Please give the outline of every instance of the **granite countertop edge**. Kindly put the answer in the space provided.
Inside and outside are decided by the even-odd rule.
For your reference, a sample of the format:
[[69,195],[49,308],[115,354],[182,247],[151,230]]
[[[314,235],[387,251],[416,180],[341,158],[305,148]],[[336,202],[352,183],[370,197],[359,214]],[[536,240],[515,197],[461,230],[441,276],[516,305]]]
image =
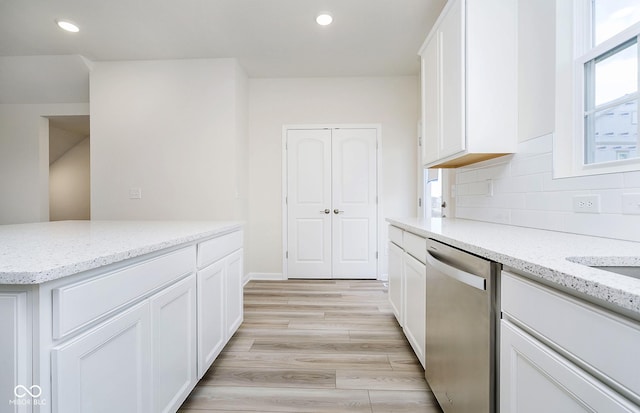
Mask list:
[[[36,270],[29,269],[25,270],[5,269],[0,265],[0,285],[33,285],[55,280],[120,262],[185,244],[189,244],[197,241],[206,239],[242,228],[244,224],[239,221],[222,221],[218,222],[208,221],[203,221],[202,229],[184,232],[179,230],[174,235],[172,230],[167,230],[167,236],[163,240],[122,248],[116,247],[103,252],[87,259],[71,260],[60,265],[42,265],[42,269]],[[161,228],[164,222],[142,222],[144,224],[156,225]],[[179,225],[179,221],[166,221],[172,225]],[[140,224],[140,221],[131,221],[132,226]],[[195,224],[189,220],[188,225]],[[124,222],[118,221],[119,225]]]
[[[598,304],[604,304],[626,314],[631,314],[635,318],[640,317],[640,280],[583,265],[578,262],[593,265],[613,265],[612,256],[616,265],[640,266],[640,243],[544,230],[458,219],[451,219],[448,223],[444,219],[424,220],[413,218],[387,218],[387,222],[417,235],[437,240],[499,263],[506,267],[521,271],[548,284],[583,298],[592,299]],[[522,238],[526,246],[528,239],[546,239],[545,251],[549,253],[542,259],[515,246],[507,240],[501,245],[495,234],[508,231]],[[585,245],[595,245],[596,254],[591,254],[589,250],[579,250],[580,245],[574,247],[570,241],[580,240]],[[475,234],[472,238],[459,234],[466,227]],[[487,242],[482,241],[482,232],[493,238]]]

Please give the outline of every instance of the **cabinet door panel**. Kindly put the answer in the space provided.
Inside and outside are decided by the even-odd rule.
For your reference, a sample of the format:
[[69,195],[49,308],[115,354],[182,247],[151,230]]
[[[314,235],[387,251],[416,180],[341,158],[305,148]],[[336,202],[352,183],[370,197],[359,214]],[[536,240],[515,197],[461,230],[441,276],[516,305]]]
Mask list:
[[440,62],[440,79],[441,95],[440,99],[441,115],[441,124],[439,152],[440,159],[464,150],[466,146],[465,131],[465,72],[464,15],[464,1],[456,0],[443,19],[438,32]]
[[99,413],[126,412],[152,412],[151,393],[152,382],[151,371],[151,336],[149,303],[144,302],[124,312],[110,321],[91,331],[52,351],[52,376],[53,394],[57,395],[53,401],[54,412],[86,412]]
[[201,378],[221,351],[225,343],[225,265],[223,259],[198,272],[197,277],[197,296],[198,350],[198,378]]
[[30,334],[31,322],[28,314],[27,291],[22,292],[6,292],[0,293],[0,346],[0,407],[0,411],[25,413],[31,411],[31,406],[17,404],[11,405],[3,403],[15,400],[14,390],[19,384],[30,388],[32,384],[31,367],[31,338]]
[[405,288],[404,330],[406,336],[423,367],[425,366],[425,341],[426,319],[426,266],[405,252],[403,258],[404,266]]
[[388,261],[389,269],[389,273],[388,277],[389,281],[389,300],[397,320],[401,327],[404,325],[403,313],[402,308],[403,308],[404,282],[402,274],[403,274],[403,267],[402,260],[403,250],[395,244],[390,242],[389,245],[389,256]]
[[508,322],[502,320],[501,325],[500,397],[500,408],[502,412],[519,413],[571,413],[604,412],[608,413],[639,412],[638,407],[625,400],[603,384]]
[[442,92],[441,88],[439,68],[439,37],[437,33],[431,37],[421,57],[423,114],[422,121],[422,162],[425,164],[439,159],[440,125],[441,122],[439,105],[440,97]]
[[185,399],[196,382],[196,284],[195,275],[192,275],[153,297],[151,303],[153,332],[154,412],[171,412],[176,411]]
[[243,276],[243,251],[239,250],[229,256],[225,259],[226,263],[226,280],[225,284],[226,294],[226,340],[228,340],[235,332],[243,321],[243,286],[242,282]]
[[[598,371],[640,398],[640,356],[638,356],[638,347],[640,343],[640,330],[638,324],[592,305],[503,270],[501,280],[502,296],[501,300],[502,310],[506,317],[517,319],[519,323],[540,334],[556,346],[571,354],[590,368]],[[571,320],[570,328],[565,320]],[[556,317],[560,313],[564,317]]]

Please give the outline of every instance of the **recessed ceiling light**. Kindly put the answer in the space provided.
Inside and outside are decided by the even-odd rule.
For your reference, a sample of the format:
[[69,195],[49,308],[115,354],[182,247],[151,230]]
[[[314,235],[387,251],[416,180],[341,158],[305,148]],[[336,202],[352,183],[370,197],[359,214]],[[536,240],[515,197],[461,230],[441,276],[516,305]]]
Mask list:
[[317,16],[316,21],[319,25],[324,26],[331,24],[333,20],[332,16],[326,13],[324,13]]
[[74,33],[79,32],[79,27],[76,25],[68,21],[62,20],[56,20],[56,24],[62,29],[69,32],[73,32]]

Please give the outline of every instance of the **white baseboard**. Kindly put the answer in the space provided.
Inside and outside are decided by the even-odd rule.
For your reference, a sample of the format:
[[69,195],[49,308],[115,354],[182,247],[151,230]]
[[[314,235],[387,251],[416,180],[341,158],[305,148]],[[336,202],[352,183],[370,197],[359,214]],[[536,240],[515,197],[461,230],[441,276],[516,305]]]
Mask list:
[[248,273],[250,274],[246,274],[244,280],[244,284],[252,280],[265,280],[278,281],[285,280],[285,279],[282,273]]
[[[254,280],[259,280],[278,281],[287,280],[282,273],[249,273],[244,276],[243,280],[243,284],[246,285],[249,281]],[[381,274],[378,280],[381,281],[388,281],[388,274]]]

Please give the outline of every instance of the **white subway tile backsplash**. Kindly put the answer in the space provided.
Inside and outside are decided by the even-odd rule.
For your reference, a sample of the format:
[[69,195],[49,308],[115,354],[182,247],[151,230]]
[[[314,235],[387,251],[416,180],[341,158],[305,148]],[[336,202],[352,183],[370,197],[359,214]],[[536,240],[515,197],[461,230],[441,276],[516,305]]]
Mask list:
[[510,176],[510,165],[507,163],[502,163],[497,165],[485,167],[477,170],[477,178],[480,182],[481,180],[507,178],[506,177]]
[[622,214],[622,194],[626,192],[625,190],[621,189],[617,190],[594,190],[590,193],[600,195],[601,211],[602,214]]
[[524,157],[514,157],[511,167],[512,176],[527,175],[548,172],[552,172],[553,164],[552,155],[548,153],[546,154]]
[[457,184],[456,188],[458,196],[481,195],[487,195],[487,186],[488,184],[486,180],[482,180],[484,181],[472,182],[474,183]]
[[502,224],[509,224],[510,218],[510,210],[506,209],[492,208],[472,208],[456,207],[456,216],[460,218]]
[[[623,173],[556,179],[552,178],[553,162],[552,157],[553,135],[548,135],[520,143],[516,154],[487,161],[455,170],[458,193],[455,215],[460,218],[613,238],[640,241],[640,215],[622,215],[622,194],[627,193],[640,193],[640,171]],[[601,214],[573,213],[573,196],[600,194]],[[488,179],[493,180],[493,197],[486,193]]]
[[602,214],[598,216],[594,219],[586,214],[572,214],[566,218],[566,231],[574,233],[611,238],[640,241],[640,231],[636,230],[640,227],[640,215]]
[[494,196],[479,195],[461,196],[457,196],[456,206],[461,207],[476,207],[506,209],[525,209],[525,194],[517,193],[503,193],[501,194],[494,194]]
[[565,212],[573,212],[573,196],[584,195],[585,192],[563,191],[561,192],[541,192],[525,194],[525,209],[530,210]]
[[635,187],[640,187],[640,171],[635,171],[633,172],[629,172],[623,173],[623,177],[624,185],[626,188]]
[[494,193],[517,193],[538,192],[543,190],[543,182],[544,174],[539,174],[535,175],[527,175],[514,177],[510,177],[494,181]]
[[566,231],[566,218],[569,214],[565,212],[545,211],[519,210],[515,210],[511,211],[511,225],[558,231]]
[[537,155],[545,153],[552,153],[553,147],[553,135],[549,134],[544,136],[532,139],[519,143],[516,157],[517,156],[524,156]]
[[562,191],[579,190],[602,189],[610,189],[623,188],[623,179],[622,174],[608,174],[577,177],[552,179],[551,174],[547,174],[544,183],[544,191]]
[[477,181],[477,172],[474,170],[462,170],[456,173],[456,184],[458,185],[466,183],[475,182]]

